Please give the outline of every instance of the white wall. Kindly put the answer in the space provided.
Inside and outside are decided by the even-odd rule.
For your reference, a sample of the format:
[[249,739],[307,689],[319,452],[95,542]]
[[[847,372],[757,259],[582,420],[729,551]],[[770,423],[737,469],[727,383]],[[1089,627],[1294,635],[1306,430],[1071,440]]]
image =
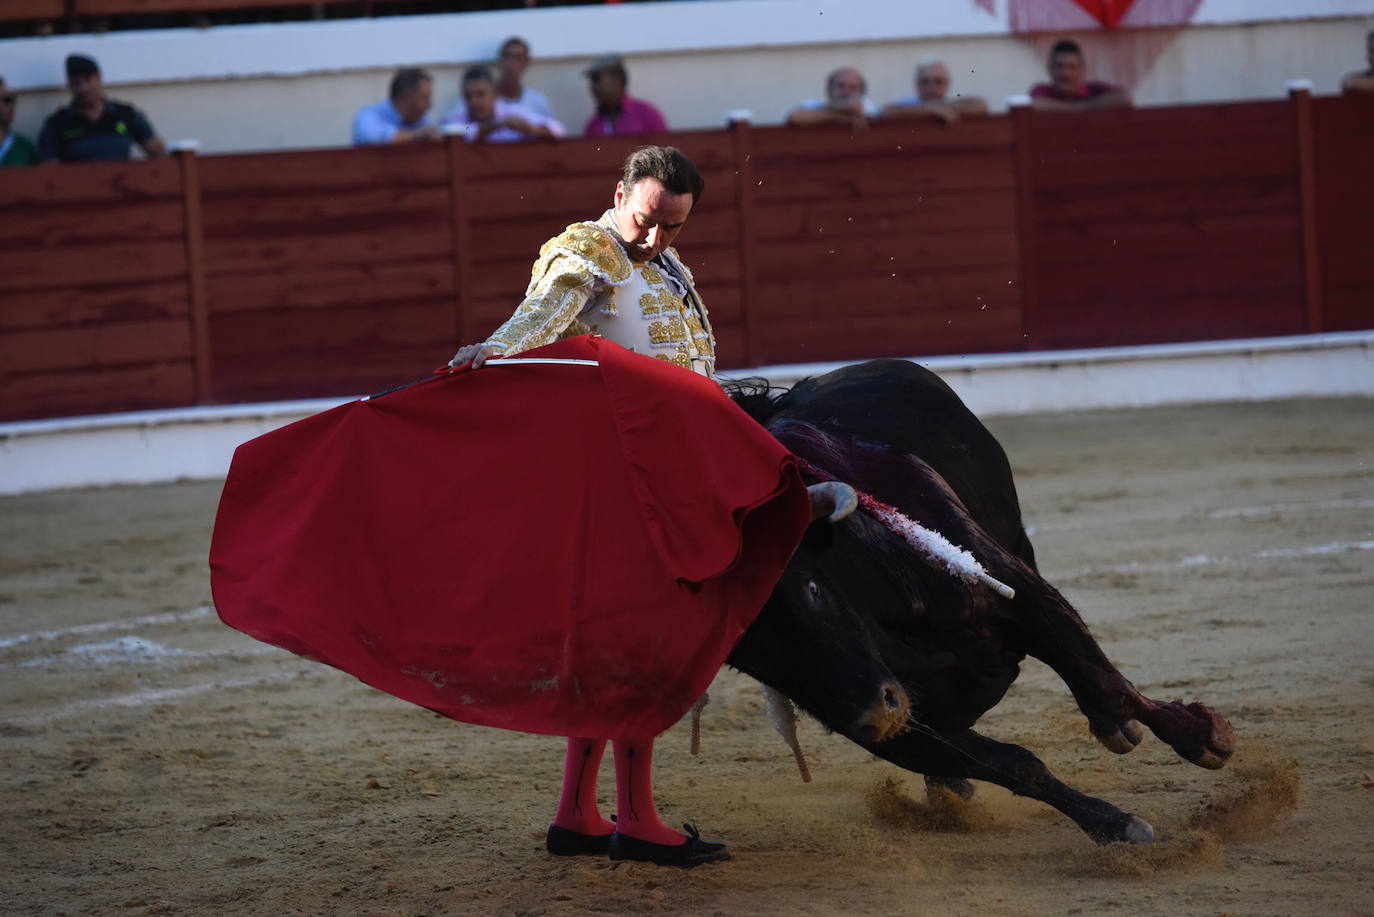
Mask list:
[[[62,61],[69,52],[88,53],[100,61],[109,93],[142,107],[165,139],[198,138],[204,152],[342,145],[355,109],[382,97],[396,66],[423,65],[435,71],[437,110],[456,102],[458,76],[464,64],[491,58],[505,36],[519,33],[531,42],[536,60],[526,80],[545,91],[574,134],[592,111],[582,68],[593,58],[611,49],[625,54],[633,93],[658,102],[675,128],[719,127],[728,109],[750,108],[759,124],[777,123],[796,100],[821,94],[824,74],[842,63],[859,67],[868,77],[871,96],[880,103],[910,93],[913,63],[932,54],[950,62],[956,91],[983,95],[999,110],[1006,95],[1022,92],[1042,76],[1044,48],[1053,35],[1018,37],[1010,32],[1005,3],[992,16],[970,0],[685,0],[680,2],[571,7],[433,16],[242,26],[0,40],[0,75],[22,92],[15,128],[33,137],[47,113],[64,103]],[[1117,79],[1137,69],[1136,100],[1146,105],[1280,97],[1287,78],[1310,77],[1319,93],[1336,92],[1341,75],[1363,66],[1364,32],[1374,21],[1374,0],[1204,0],[1190,26],[1168,41],[1158,30],[1082,33],[1093,75]]]

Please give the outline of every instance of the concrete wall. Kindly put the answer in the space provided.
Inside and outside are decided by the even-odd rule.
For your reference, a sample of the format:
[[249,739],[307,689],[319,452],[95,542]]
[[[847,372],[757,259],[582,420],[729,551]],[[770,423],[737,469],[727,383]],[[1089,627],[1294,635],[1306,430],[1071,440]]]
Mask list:
[[[611,49],[626,55],[633,93],[658,102],[675,129],[721,126],[729,109],[750,108],[759,124],[777,123],[798,99],[822,94],[824,74],[838,65],[857,65],[868,77],[870,94],[880,104],[910,93],[914,61],[936,55],[950,62],[956,91],[985,96],[996,110],[1043,76],[1043,55],[1054,34],[1014,35],[1005,3],[992,15],[972,0],[931,0],[902,4],[873,0],[702,0],[687,2],[574,7],[447,15],[0,40],[0,76],[22,91],[15,128],[33,137],[47,114],[65,101],[61,63],[68,52],[88,53],[100,60],[109,94],[140,106],[165,139],[198,138],[205,153],[347,144],[350,119],[358,107],[381,98],[394,67],[427,65],[436,75],[436,111],[444,111],[458,99],[458,76],[466,63],[491,59],[504,36],[520,33],[532,43],[535,59],[526,82],[547,92],[569,129],[576,133],[593,109],[581,69],[596,56]],[[1141,105],[1280,97],[1289,78],[1309,77],[1318,93],[1336,92],[1342,75],[1363,66],[1364,33],[1374,22],[1373,0],[1203,0],[1187,28],[1074,32],[1086,45],[1091,75],[1128,82]]]

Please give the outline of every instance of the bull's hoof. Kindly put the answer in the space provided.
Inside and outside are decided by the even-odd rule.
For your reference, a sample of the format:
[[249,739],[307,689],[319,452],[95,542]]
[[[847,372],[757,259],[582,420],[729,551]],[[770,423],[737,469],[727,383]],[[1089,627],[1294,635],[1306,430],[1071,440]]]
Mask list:
[[1145,845],[1153,845],[1154,833],[1152,826],[1137,816],[1131,815],[1123,831],[1123,840],[1129,843]]
[[1154,831],[1151,825],[1138,816],[1131,814],[1122,814],[1122,820],[1111,819],[1111,823],[1104,825],[1098,830],[1088,832],[1101,845],[1117,843],[1128,843],[1142,845],[1152,845],[1154,840]]
[[1226,719],[1199,702],[1186,705],[1186,710],[1199,721],[1200,731],[1205,731],[1206,738],[1174,746],[1180,755],[1190,762],[1209,769],[1219,769],[1226,764],[1234,752],[1236,743],[1234,729]]
[[1099,733],[1097,726],[1092,727],[1094,734],[1105,747],[1117,754],[1124,754],[1130,752],[1139,744],[1143,737],[1143,728],[1137,720],[1127,720],[1119,724],[1106,724]]

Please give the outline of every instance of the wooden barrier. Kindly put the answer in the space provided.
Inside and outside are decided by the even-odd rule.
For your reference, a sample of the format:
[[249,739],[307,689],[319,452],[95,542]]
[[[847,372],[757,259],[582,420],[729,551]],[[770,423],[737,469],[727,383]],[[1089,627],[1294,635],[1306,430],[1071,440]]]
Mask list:
[[1313,191],[1312,198],[1315,245],[1318,259],[1321,330],[1336,331],[1374,328],[1374,272],[1370,265],[1374,212],[1374,181],[1370,177],[1370,164],[1374,159],[1374,97],[1367,94],[1312,100]]
[[11,170],[0,173],[0,295],[0,420],[188,404],[358,394],[415,378],[446,359],[461,341],[482,340],[520,301],[538,245],[571,221],[596,218],[609,204],[624,154],[647,139],[683,146],[704,171],[708,189],[680,241],[712,315],[722,368],[857,358],[1162,342],[1374,327],[1374,277],[1362,267],[1374,190],[1363,176],[1374,153],[1374,123],[1368,99],[1312,99],[1301,93],[1286,101],[1059,115],[1020,111],[955,126],[879,122],[866,131],[735,127],[666,137],[471,147],[452,137],[441,144],[224,156]]

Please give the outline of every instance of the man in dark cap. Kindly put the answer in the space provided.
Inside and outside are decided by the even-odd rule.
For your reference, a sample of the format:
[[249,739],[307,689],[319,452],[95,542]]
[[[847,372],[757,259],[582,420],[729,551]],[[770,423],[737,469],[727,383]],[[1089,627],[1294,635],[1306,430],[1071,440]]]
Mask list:
[[134,142],[138,144],[150,159],[166,155],[166,147],[144,115],[131,105],[104,97],[98,64],[89,57],[73,54],[66,58],[66,73],[73,100],[69,105],[58,110],[47,118],[39,135],[38,158],[40,162],[82,162],[127,160]]
[[599,137],[668,132],[668,126],[661,112],[649,102],[631,97],[626,91],[628,80],[623,61],[619,55],[610,54],[602,57],[584,72],[589,78],[591,92],[597,103],[597,111],[584,126],[584,137]]

